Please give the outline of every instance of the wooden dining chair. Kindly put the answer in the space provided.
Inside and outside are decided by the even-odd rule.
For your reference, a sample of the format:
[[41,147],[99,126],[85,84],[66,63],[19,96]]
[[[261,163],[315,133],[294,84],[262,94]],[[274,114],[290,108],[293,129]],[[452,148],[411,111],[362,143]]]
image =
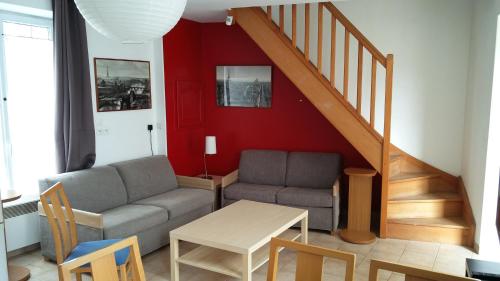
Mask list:
[[126,250],[130,253],[129,264],[131,276],[136,281],[146,281],[144,270],[138,246],[137,237],[133,236],[101,249],[94,252],[63,263],[58,266],[60,281],[71,281],[71,274],[74,270],[86,265],[90,266],[93,281],[119,281],[119,275],[115,263],[115,254],[120,251]]
[[370,263],[369,281],[377,281],[378,279],[379,270],[383,270],[398,273],[405,275],[405,281],[471,281],[476,279],[460,276],[437,272],[401,264],[372,259]]
[[[76,227],[75,217],[70,203],[61,183],[56,183],[55,185],[43,192],[39,197],[52,232],[55,247],[56,261],[58,265],[69,260],[77,258],[121,241],[120,239],[114,239],[94,241],[90,241],[78,243],[78,237]],[[129,253],[128,248],[115,253],[116,265],[121,274],[121,281],[127,281],[127,265]],[[74,270],[77,281],[82,281],[81,273],[89,273],[92,269],[88,266],[83,266]]]
[[277,238],[272,238],[270,244],[270,258],[268,268],[267,281],[275,281],[277,277],[279,252],[283,248],[294,250],[297,254],[296,271],[295,281],[318,281],[322,280],[323,272],[324,257],[327,257],[344,261],[346,262],[345,281],[352,281],[354,278],[355,255],[354,254],[301,243]]

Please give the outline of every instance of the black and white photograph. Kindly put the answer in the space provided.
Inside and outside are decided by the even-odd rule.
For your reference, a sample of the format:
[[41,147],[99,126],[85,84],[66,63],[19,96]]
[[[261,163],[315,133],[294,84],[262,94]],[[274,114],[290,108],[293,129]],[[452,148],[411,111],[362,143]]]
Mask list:
[[150,64],[148,61],[125,60],[118,59],[95,58],[94,61],[97,102],[97,112],[117,111],[130,110],[151,109],[152,105],[151,103]]
[[217,66],[216,71],[216,98],[218,106],[232,107],[271,108],[272,99],[272,66]]

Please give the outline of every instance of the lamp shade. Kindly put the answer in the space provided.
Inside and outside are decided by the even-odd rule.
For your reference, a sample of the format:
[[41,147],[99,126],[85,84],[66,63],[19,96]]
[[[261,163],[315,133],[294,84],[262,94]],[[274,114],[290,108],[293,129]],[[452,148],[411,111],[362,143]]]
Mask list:
[[214,155],[217,153],[216,146],[216,137],[214,136],[206,136],[205,143],[205,154],[210,155]]
[[182,15],[186,5],[186,0],[150,0],[146,1],[142,0],[75,0],[75,4],[82,15],[89,24],[99,32],[107,37],[121,41],[123,43],[142,43],[155,38],[160,38],[174,27]]

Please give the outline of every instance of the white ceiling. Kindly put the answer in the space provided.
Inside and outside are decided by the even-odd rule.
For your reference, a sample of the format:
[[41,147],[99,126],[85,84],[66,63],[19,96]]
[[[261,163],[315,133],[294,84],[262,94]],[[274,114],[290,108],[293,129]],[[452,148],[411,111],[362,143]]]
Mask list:
[[227,15],[227,9],[231,8],[276,5],[281,5],[305,3],[324,2],[326,0],[188,0],[185,12],[184,11],[183,18],[184,18],[200,22],[224,22]]

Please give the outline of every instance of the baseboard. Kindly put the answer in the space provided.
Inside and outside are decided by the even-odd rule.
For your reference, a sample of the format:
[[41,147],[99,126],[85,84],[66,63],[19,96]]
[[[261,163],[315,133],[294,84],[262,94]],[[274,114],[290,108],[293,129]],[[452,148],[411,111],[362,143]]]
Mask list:
[[27,253],[40,249],[40,243],[36,243],[31,245],[30,245],[14,250],[7,253],[7,257],[10,258]]
[[478,243],[474,241],[474,248],[473,249],[476,254],[479,254],[479,244]]

